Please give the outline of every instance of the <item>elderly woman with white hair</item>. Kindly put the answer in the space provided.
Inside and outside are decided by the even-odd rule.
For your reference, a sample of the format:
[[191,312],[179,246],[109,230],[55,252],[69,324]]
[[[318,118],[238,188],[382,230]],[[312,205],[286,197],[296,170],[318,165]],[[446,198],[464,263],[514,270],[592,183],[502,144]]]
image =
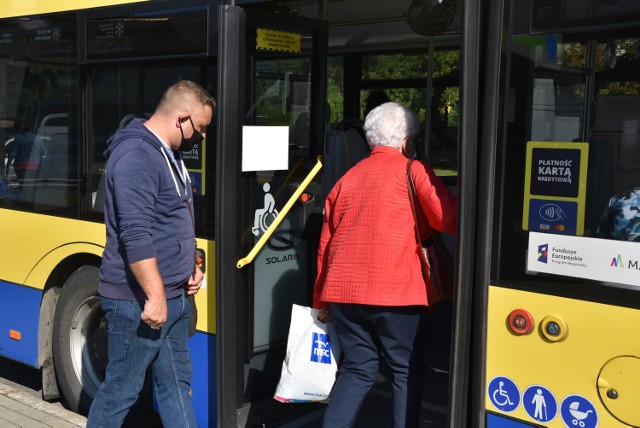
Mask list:
[[[418,427],[425,368],[425,316],[428,303],[417,250],[413,216],[409,196],[406,175],[407,157],[414,157],[413,140],[417,134],[419,125],[416,113],[390,101],[370,111],[365,120],[364,128],[372,153],[352,168],[334,185],[325,202],[325,217],[318,252],[318,274],[314,289],[314,307],[321,309],[319,319],[324,322],[333,321],[344,355],[337,380],[324,416],[324,427],[349,427],[353,425],[366,394],[374,383],[379,367],[379,355],[383,356],[391,369],[393,390],[393,427]],[[436,176],[431,168],[422,162],[413,161],[411,169],[418,199],[432,228],[449,233],[457,232],[457,200]]]

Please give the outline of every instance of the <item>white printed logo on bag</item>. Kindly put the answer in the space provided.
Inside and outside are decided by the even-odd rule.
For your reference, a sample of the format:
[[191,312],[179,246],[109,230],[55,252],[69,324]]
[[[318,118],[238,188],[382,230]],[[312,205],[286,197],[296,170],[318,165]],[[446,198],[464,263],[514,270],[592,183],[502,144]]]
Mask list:
[[312,338],[311,361],[326,364],[331,364],[331,349],[330,345],[329,336],[325,334],[313,332],[312,334]]

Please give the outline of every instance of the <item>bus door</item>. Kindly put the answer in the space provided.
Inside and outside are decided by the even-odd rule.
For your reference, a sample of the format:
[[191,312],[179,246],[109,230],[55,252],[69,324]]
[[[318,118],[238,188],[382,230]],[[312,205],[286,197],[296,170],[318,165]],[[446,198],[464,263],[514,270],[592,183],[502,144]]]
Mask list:
[[640,426],[637,404],[640,394],[636,380],[640,372],[640,347],[634,338],[640,324],[638,280],[638,205],[640,178],[640,62],[637,17],[640,7],[630,3],[621,9],[609,8],[606,2],[592,2],[592,8],[582,9],[583,2],[568,2],[562,7],[543,1],[530,1],[531,16],[512,17],[510,41],[503,47],[507,61],[502,114],[499,122],[486,124],[505,131],[497,142],[499,171],[491,262],[491,275],[487,299],[484,386],[479,390],[485,410],[486,427],[611,427]]
[[323,143],[326,75],[326,28],[323,23],[288,15],[270,15],[247,8],[221,6],[219,42],[216,226],[217,347],[218,426],[262,426],[296,417],[291,411],[309,413],[315,406],[282,404],[273,399],[285,354],[292,304],[310,306],[315,272],[315,251],[320,228],[323,199],[318,174]]

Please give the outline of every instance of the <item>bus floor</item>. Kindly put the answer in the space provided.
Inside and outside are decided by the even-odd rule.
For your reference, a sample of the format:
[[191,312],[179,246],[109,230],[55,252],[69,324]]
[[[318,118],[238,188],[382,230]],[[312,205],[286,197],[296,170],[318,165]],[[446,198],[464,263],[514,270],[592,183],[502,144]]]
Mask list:
[[[419,428],[446,428],[447,416],[448,373],[442,373],[439,369],[427,375],[427,383],[423,397]],[[381,376],[376,384],[370,391],[365,400],[353,428],[388,428],[393,426],[392,419],[392,397],[387,379]],[[289,422],[271,424],[267,426],[285,428],[322,428],[322,419],[325,407],[321,407],[313,412]]]
[[[451,333],[451,306],[445,303],[431,310],[428,317],[427,346],[427,355],[426,360],[427,370],[423,395],[420,423],[420,428],[437,428],[446,427],[449,390],[450,341]],[[388,428],[393,426],[392,419],[392,398],[390,380],[386,364],[381,364],[381,369],[375,384],[367,396],[360,411],[354,427],[359,428]],[[272,425],[284,428],[318,428],[322,426],[322,417],[325,408],[324,406],[305,416],[284,424],[278,424]]]

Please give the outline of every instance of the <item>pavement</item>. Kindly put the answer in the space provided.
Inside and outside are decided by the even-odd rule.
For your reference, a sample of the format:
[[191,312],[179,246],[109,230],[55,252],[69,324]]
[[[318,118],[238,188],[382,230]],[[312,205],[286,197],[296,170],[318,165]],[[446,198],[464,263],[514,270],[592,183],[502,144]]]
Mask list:
[[58,404],[49,403],[35,397],[4,383],[0,382],[0,427],[5,428],[69,428],[86,427],[86,418],[63,408]]

